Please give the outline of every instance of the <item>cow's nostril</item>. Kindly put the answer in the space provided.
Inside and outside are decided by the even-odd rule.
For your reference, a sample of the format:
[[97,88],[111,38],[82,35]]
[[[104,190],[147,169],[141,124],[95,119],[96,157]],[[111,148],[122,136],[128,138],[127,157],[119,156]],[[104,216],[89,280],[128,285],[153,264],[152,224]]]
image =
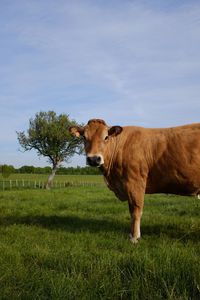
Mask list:
[[99,164],[101,161],[101,157],[100,156],[96,156],[96,162]]
[[100,166],[101,162],[101,156],[87,156],[87,164],[91,166]]
[[90,165],[92,161],[92,158],[91,157],[87,157],[87,164]]

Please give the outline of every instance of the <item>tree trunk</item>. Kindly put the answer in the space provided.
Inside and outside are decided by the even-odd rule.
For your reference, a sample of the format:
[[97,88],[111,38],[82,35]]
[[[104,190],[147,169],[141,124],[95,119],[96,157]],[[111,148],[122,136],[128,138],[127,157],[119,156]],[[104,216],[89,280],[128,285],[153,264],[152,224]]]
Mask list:
[[45,187],[47,188],[45,189],[50,189],[52,187],[52,183],[57,170],[58,170],[60,163],[57,163],[54,167],[53,165],[52,172],[49,176]]

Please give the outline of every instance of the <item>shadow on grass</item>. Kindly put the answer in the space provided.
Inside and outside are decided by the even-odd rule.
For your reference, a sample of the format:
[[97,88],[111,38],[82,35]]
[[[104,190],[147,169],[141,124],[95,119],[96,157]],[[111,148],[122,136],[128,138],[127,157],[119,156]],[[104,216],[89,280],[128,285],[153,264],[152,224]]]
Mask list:
[[188,228],[189,229],[184,229],[175,224],[158,224],[160,223],[156,224],[143,225],[141,229],[142,229],[142,235],[149,236],[151,236],[153,239],[165,236],[174,240],[181,241],[185,242],[190,241],[198,243],[200,240],[200,228],[191,230]]
[[[88,231],[92,233],[107,232],[122,232],[128,234],[129,232],[130,224],[128,220],[124,220],[124,223],[117,220],[113,220],[93,218],[82,218],[75,216],[46,216],[42,215],[40,216],[18,216],[0,217],[0,226],[8,226],[16,224],[24,225],[29,226],[36,226],[49,229],[50,230],[61,230],[70,232],[74,233]],[[179,240],[185,242],[189,241],[196,242],[200,242],[200,229],[192,230],[185,230],[181,228],[175,224],[161,224],[145,224],[141,226],[142,236],[152,237],[154,239],[158,239],[162,236],[165,236],[174,240]]]
[[53,230],[57,229],[70,232],[76,232],[87,231],[95,233],[96,232],[106,231],[107,232],[124,231],[126,232],[128,228],[128,223],[127,227],[122,223],[113,220],[109,220],[94,218],[82,218],[75,216],[46,216],[40,215],[42,216],[18,216],[0,217],[0,226],[8,226],[16,224],[31,226],[36,226]]

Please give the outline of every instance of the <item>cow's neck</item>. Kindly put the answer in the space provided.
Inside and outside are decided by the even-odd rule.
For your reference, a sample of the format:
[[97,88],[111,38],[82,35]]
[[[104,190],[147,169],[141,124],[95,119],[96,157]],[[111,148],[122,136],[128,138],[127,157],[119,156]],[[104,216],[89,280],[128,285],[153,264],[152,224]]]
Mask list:
[[105,178],[108,179],[109,179],[111,171],[113,167],[114,163],[116,159],[116,157],[120,148],[120,136],[116,136],[118,137],[111,138],[109,142],[108,143],[107,147],[106,152],[104,155],[104,164],[101,168],[102,171]]

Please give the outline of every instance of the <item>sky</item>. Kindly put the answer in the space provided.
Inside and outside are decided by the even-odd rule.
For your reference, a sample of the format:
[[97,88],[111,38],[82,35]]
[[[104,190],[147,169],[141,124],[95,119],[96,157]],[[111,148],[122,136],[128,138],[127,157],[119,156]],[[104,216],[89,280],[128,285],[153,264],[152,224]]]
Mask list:
[[[72,0],[0,0],[0,156],[0,164],[11,164],[17,167],[24,165],[44,166],[49,165],[44,158],[39,158],[34,150],[23,153],[19,151],[20,146],[17,140],[16,131],[24,131],[28,129],[29,119],[34,117],[37,112],[53,110],[58,114],[64,113],[69,115],[79,123],[85,123],[92,118],[99,118],[104,119],[108,125],[137,125],[147,127],[167,127],[196,122],[200,122],[200,1],[166,0]],[[85,165],[85,156],[76,156],[69,161],[70,166]]]

